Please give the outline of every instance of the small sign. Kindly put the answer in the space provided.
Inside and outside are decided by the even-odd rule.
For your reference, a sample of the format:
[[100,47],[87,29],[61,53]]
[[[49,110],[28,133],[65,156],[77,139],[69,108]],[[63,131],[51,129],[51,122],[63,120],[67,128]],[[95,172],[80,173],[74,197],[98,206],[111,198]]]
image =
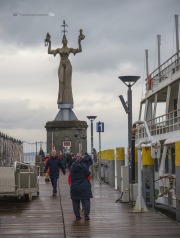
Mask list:
[[104,132],[104,122],[100,122],[100,121],[96,123],[96,131],[99,132]]
[[71,149],[71,141],[63,141],[63,153],[70,153]]
[[71,147],[71,141],[63,141],[63,147]]

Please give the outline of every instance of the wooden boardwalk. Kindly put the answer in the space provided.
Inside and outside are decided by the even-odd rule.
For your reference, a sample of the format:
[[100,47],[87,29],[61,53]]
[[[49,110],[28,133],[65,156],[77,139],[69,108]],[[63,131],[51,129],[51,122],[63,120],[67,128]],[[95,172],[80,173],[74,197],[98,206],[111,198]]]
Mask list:
[[[180,238],[180,224],[176,223],[164,216],[151,210],[146,213],[132,213],[128,211],[132,209],[131,204],[118,203],[114,202],[120,197],[119,192],[103,183],[100,187],[99,181],[95,179],[91,181],[94,198],[91,201],[91,221],[85,221],[82,213],[82,218],[80,221],[76,221],[73,213],[69,192],[69,187],[67,183],[67,177],[61,174],[59,183],[61,196],[52,197],[50,184],[45,184],[43,176],[40,180],[40,196],[33,198],[32,202],[28,203],[24,203],[10,199],[7,201],[0,201],[0,238],[10,238],[12,237],[21,238],[71,238],[140,238],[163,237]],[[64,218],[64,224],[61,208],[62,203]]]

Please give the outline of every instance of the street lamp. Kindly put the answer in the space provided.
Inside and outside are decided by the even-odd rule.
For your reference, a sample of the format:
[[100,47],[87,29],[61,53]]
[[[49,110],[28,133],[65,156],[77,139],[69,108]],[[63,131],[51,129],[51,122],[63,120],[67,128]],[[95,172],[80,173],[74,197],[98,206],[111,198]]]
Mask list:
[[[93,149],[93,122],[96,118],[98,116],[87,116],[87,117],[91,122],[91,154],[93,162],[94,162]],[[94,173],[93,166],[92,164],[92,177],[94,177]]]
[[[93,157],[93,122],[96,118],[98,116],[87,116],[87,117],[91,122],[91,151],[92,159],[95,159]],[[93,161],[94,161],[95,160],[93,160]]]
[[[127,104],[124,100],[123,96],[121,94],[119,97],[124,108],[126,113],[128,114],[128,141],[129,159],[129,163],[130,169],[129,167],[130,177],[130,182],[135,183],[135,139],[133,134],[133,138],[132,137],[132,99],[132,92],[131,88],[137,81],[140,77],[141,76],[119,76],[121,77],[117,77],[128,87],[127,97],[128,99]],[[131,140],[133,139],[133,141]]]

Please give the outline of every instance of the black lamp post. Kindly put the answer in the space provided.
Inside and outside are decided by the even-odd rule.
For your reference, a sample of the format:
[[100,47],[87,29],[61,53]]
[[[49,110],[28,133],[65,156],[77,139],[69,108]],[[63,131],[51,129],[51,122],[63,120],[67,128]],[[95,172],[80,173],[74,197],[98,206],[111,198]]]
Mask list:
[[[91,122],[91,155],[94,163],[93,149],[93,122],[96,118],[98,116],[87,116],[87,117]],[[94,173],[93,166],[92,167],[92,177],[94,177]]]
[[98,116],[87,116],[87,117],[91,122],[91,149],[92,159],[93,157],[93,122],[96,118]]
[[126,113],[128,114],[128,142],[129,160],[129,169],[130,175],[129,173],[130,183],[135,183],[135,139],[133,134],[133,139],[132,136],[132,97],[132,91],[131,89],[132,87],[137,81],[140,77],[141,76],[119,76],[121,77],[117,77],[128,87],[127,97],[128,99],[127,104],[124,100],[123,96],[121,94],[119,97],[124,108]]

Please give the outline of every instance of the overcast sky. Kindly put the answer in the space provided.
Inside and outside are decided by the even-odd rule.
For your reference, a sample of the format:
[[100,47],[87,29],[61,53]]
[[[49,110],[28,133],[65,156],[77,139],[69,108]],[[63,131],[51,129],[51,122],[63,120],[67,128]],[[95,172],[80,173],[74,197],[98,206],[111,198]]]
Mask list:
[[25,142],[46,141],[46,131],[45,127],[46,122],[54,120],[58,112],[57,98],[58,92],[58,77],[57,73],[59,62],[59,56],[54,57],[47,54],[47,49],[44,45],[44,40],[47,32],[51,34],[52,44],[52,50],[61,47],[63,19],[68,25],[67,39],[69,47],[78,48],[77,43],[80,28],[86,36],[82,42],[82,53],[75,56],[71,54],[70,58],[73,68],[72,83],[74,102],[74,112],[78,119],[87,122],[89,126],[87,131],[88,141],[88,151],[90,151],[90,123],[85,116],[92,115],[98,116],[94,123],[94,147],[98,150],[99,144],[95,126],[98,121],[104,122],[105,131],[102,135],[102,149],[113,149],[120,146],[127,147],[128,141],[127,128],[127,115],[118,97],[122,94],[126,102],[127,98],[127,88],[117,77],[124,75],[137,75],[141,77],[133,87],[133,122],[138,119],[140,101],[145,92],[144,79],[146,75],[145,66],[145,49],[149,49],[149,72],[153,71],[157,66],[157,35],[161,34],[161,62],[165,61],[176,51],[175,44],[174,14],[179,14],[180,0],[70,0],[63,1],[59,0],[0,0],[0,120],[0,131]]

